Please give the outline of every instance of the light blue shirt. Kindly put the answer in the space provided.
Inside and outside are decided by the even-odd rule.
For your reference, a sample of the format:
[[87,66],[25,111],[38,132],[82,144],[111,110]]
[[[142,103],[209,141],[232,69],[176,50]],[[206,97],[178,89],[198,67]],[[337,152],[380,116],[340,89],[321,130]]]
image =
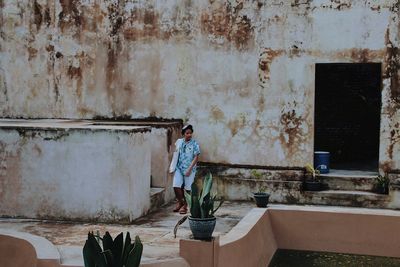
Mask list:
[[[177,170],[178,168],[183,176],[184,176],[187,170],[190,166],[192,162],[195,157],[196,156],[200,154],[200,149],[198,143],[194,140],[192,139],[186,143],[183,138],[179,150],[179,156],[177,166]],[[192,168],[192,173],[196,171],[196,165]]]

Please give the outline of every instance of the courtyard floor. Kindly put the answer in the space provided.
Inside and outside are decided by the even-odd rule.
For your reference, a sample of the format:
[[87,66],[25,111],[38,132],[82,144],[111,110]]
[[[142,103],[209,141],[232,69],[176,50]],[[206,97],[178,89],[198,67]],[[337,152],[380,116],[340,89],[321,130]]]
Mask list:
[[[8,219],[4,218],[0,219],[0,229],[12,230],[16,231],[29,233],[46,238],[56,246],[60,253],[61,257],[61,264],[66,265],[83,264],[82,255],[82,249],[89,231],[99,231],[102,236],[108,230],[113,238],[121,232],[130,232],[131,236],[139,235],[144,245],[142,261],[175,258],[179,256],[179,239],[185,239],[190,238],[191,233],[187,221],[179,227],[176,239],[173,235],[173,229],[176,223],[183,215],[171,212],[175,204],[170,204],[157,211],[141,218],[128,225],[73,222],[64,222],[44,221],[21,219]],[[225,202],[217,212],[217,223],[213,236],[222,235],[230,231],[255,205],[253,202]]]

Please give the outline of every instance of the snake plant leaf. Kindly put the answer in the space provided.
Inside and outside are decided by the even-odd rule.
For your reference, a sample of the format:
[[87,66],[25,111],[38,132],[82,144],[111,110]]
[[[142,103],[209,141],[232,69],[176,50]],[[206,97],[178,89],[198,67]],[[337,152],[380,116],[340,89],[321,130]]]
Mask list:
[[197,186],[196,183],[193,183],[191,187],[191,203],[190,212],[192,217],[197,218],[201,218],[201,207],[199,201],[199,191]]
[[192,207],[190,208],[191,216],[194,218],[201,218],[201,208],[198,196],[192,196]]
[[204,198],[208,195],[210,195],[211,190],[213,182],[212,179],[212,174],[209,172],[206,176],[203,183],[203,188],[201,193],[200,202],[200,204],[201,206],[204,201]]
[[89,247],[88,241],[86,241],[84,246],[83,248],[83,252],[84,266],[87,267],[95,267],[95,262],[94,260],[95,256],[93,252]]
[[[216,207],[218,208],[216,208],[211,211],[211,215],[213,216],[215,212],[219,209],[224,202],[224,199],[221,199],[219,202],[218,206]],[[216,198],[217,197],[213,198],[216,199]],[[214,202],[215,204],[215,201]]]
[[128,231],[125,238],[124,248],[123,249],[121,261],[120,265],[116,267],[123,267],[123,266],[126,262],[130,251],[131,249],[131,241],[130,234]]
[[137,236],[136,235],[133,249],[130,251],[125,267],[139,267],[142,254],[143,250],[143,245],[141,242],[140,238]]
[[189,216],[187,215],[183,216],[185,217],[181,217],[183,218],[179,220],[175,226],[173,231],[174,235],[174,238],[176,238],[177,231],[179,226],[184,223]]
[[121,232],[114,240],[113,242],[112,253],[114,255],[114,259],[116,266],[122,266],[121,261],[123,249],[123,232]]
[[102,250],[95,237],[92,233],[89,233],[88,236],[88,246],[89,250],[91,250],[94,255],[94,259],[96,266],[97,267],[107,267],[106,259],[105,258],[102,252]]
[[111,250],[105,250],[102,252],[106,260],[107,267],[112,267],[116,266],[114,262],[114,258],[112,253]]
[[189,208],[190,208],[192,207],[191,194],[190,194],[186,191],[184,191],[184,194],[187,205],[188,203]]
[[111,251],[113,246],[113,240],[109,232],[107,231],[103,237],[103,249],[104,251],[109,250]]

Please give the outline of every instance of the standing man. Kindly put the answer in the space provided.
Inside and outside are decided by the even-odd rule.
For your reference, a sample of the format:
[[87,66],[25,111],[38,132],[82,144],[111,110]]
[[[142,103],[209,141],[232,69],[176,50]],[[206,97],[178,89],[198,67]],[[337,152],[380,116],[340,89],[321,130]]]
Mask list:
[[190,193],[192,182],[193,184],[196,172],[196,165],[199,158],[200,150],[198,143],[192,138],[193,132],[193,126],[189,124],[183,127],[181,133],[183,138],[177,140],[175,144],[176,148],[179,146],[179,155],[173,180],[173,185],[175,194],[177,201],[177,205],[173,211],[182,214],[187,214],[187,204],[184,197],[184,189]]

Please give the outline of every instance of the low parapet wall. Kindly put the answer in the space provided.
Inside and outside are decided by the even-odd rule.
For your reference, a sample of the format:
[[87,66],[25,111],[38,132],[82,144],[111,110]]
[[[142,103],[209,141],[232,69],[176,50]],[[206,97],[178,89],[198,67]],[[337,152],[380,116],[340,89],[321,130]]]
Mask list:
[[150,145],[151,127],[138,126],[89,125],[72,121],[66,122],[51,122],[2,123],[0,127],[0,204],[0,216],[64,220],[89,221],[128,222],[147,213],[150,207],[151,150]]
[[189,263],[191,267],[209,266],[218,267],[232,266],[263,267],[268,265],[277,249],[307,250],[392,257],[400,257],[400,232],[396,230],[400,224],[400,212],[396,211],[352,208],[289,206],[273,206],[268,209],[254,209],[235,227],[224,237],[214,239],[211,243],[193,240],[181,240],[180,253]]
[[0,229],[0,266],[15,267],[60,267],[60,255],[58,251],[54,246],[54,245],[44,238],[26,233],[17,232]]
[[268,212],[271,216],[271,223],[278,247],[284,249],[319,251],[393,257],[400,257],[400,232],[397,230],[400,224],[400,212],[396,211],[352,208],[318,207],[297,207],[289,207],[271,208]]

